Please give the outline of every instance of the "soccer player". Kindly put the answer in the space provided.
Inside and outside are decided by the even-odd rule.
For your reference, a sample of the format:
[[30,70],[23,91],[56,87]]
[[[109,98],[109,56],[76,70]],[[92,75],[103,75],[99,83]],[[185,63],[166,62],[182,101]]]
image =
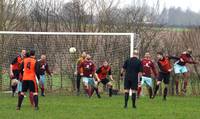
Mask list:
[[145,85],[147,86],[149,93],[149,98],[152,98],[153,92],[153,87],[152,74],[153,71],[154,77],[157,77],[157,72],[154,64],[152,60],[151,61],[151,56],[149,52],[147,52],[142,60],[143,72],[142,71],[141,85],[138,86],[138,98],[141,92],[142,86]]
[[194,64],[198,63],[194,61],[191,55],[192,55],[192,51],[193,50],[189,49],[188,50],[182,53],[178,61],[174,64],[174,70],[176,75],[177,73],[176,86],[176,94],[179,95],[179,81],[180,75],[183,75],[184,83],[182,89],[181,88],[182,94],[184,94],[186,93],[186,88],[188,83],[189,71],[187,68],[186,64],[188,63],[190,64]]
[[91,97],[93,92],[91,91],[94,90],[95,90],[96,93],[98,98],[102,98],[101,97],[99,93],[98,89],[94,80],[96,79],[99,83],[100,80],[99,80],[97,75],[95,71],[95,65],[91,59],[91,56],[87,54],[86,58],[85,59],[79,66],[79,68],[78,68],[83,81],[84,90],[85,90],[89,97]]
[[139,79],[141,78],[142,74],[142,63],[139,58],[139,53],[136,49],[133,54],[133,57],[130,58],[126,60],[121,71],[121,76],[123,76],[124,71],[125,73],[124,87],[125,95],[125,101],[124,108],[127,108],[127,106],[129,98],[129,91],[132,90],[132,107],[135,108],[136,108],[136,96],[138,85]]
[[22,91],[19,96],[18,99],[17,111],[18,110],[20,110],[22,102],[23,102],[23,100],[25,93],[29,89],[30,92],[33,92],[33,97],[35,109],[36,110],[40,109],[38,107],[38,90],[36,80],[36,75],[39,80],[40,78],[40,68],[39,64],[35,58],[35,52],[36,51],[32,50],[30,52],[30,57],[25,58],[22,64],[21,63],[20,72],[23,72],[22,83]]
[[80,55],[82,56],[77,60],[76,67],[77,65],[77,71],[75,72],[76,78],[76,85],[77,91],[77,95],[79,95],[80,91],[80,83],[81,77],[80,73],[78,69],[78,67],[85,59],[87,55],[86,52],[84,52]]
[[[106,85],[109,89],[109,97],[112,97],[112,87],[113,87],[111,82],[109,82],[111,81],[109,80],[114,81],[112,75],[111,71],[111,67],[109,65],[107,61],[104,61],[102,66],[95,72],[97,73],[99,80],[100,78],[100,82],[104,85]],[[108,76],[109,74],[110,80],[107,78],[107,74]]]
[[170,80],[170,74],[173,69],[172,68],[170,63],[170,59],[177,59],[174,57],[172,57],[168,56],[170,57],[164,56],[165,55],[161,52],[158,52],[157,55],[158,61],[157,63],[159,67],[159,71],[160,69],[158,77],[157,82],[154,93],[153,98],[155,98],[155,97],[160,85],[161,85],[162,81],[164,82],[165,86],[163,94],[163,99],[165,102],[168,91],[168,87]]
[[20,86],[19,78],[21,77],[19,77],[20,75],[19,76],[20,72],[19,74],[20,66],[21,62],[22,63],[24,56],[25,58],[26,50],[22,50],[20,55],[19,55],[14,59],[10,65],[10,76],[11,80],[12,92],[12,96],[14,97],[16,89],[19,83]]
[[51,72],[50,72],[48,64],[46,60],[46,56],[45,55],[41,55],[41,59],[38,61],[40,65],[40,82],[41,96],[45,96],[44,90],[45,90],[44,86],[46,77],[45,72],[50,76],[51,76]]

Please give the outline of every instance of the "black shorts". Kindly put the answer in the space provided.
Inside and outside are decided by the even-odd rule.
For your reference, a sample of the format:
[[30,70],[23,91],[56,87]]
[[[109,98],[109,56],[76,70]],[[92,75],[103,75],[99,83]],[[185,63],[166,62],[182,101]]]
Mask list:
[[38,88],[36,82],[35,82],[31,80],[26,80],[22,81],[22,92],[27,92],[28,88],[30,92],[38,92]]
[[170,80],[170,73],[164,73],[160,72],[159,74],[158,81],[163,81],[165,85],[166,84],[169,84]]
[[126,79],[124,81],[124,89],[127,90],[132,89],[133,90],[137,90],[138,86],[138,79],[134,79],[130,80]]
[[110,82],[109,79],[105,78],[106,79],[102,79],[101,82],[104,86],[105,85]]
[[13,79],[15,79],[19,80],[19,70],[13,70],[13,74],[15,76],[11,78]]

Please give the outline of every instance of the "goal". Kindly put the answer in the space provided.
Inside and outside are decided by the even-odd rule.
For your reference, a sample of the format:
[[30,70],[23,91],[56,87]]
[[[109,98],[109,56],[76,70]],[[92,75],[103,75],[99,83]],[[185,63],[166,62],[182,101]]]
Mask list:
[[[76,61],[80,55],[84,51],[90,54],[95,63],[97,68],[101,65],[104,60],[107,60],[111,65],[113,74],[115,81],[114,85],[116,89],[120,89],[120,69],[122,66],[124,61],[133,54],[134,48],[137,48],[136,38],[134,33],[108,33],[74,32],[33,32],[11,31],[0,31],[0,47],[1,45],[0,54],[1,59],[0,62],[1,78],[0,86],[1,90],[8,90],[9,86],[9,65],[14,58],[19,54],[22,49],[28,50],[33,49],[36,51],[36,56],[38,60],[41,54],[46,54],[47,58],[51,70],[54,74],[53,78],[49,78],[47,81],[47,87],[52,90],[54,90],[62,88],[71,91],[75,89],[75,79],[74,74]],[[76,52],[70,53],[68,49],[72,47],[76,48]]]

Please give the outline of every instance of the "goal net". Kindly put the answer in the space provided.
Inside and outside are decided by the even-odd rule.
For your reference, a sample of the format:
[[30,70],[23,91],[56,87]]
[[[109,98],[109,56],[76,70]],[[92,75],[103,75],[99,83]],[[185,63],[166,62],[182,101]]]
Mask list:
[[[0,76],[0,90],[9,90],[10,83],[9,74],[9,66],[13,59],[19,54],[22,49],[28,50],[33,49],[36,51],[36,57],[38,60],[43,53],[47,56],[47,60],[50,69],[53,73],[53,78],[47,77],[46,84],[47,89],[51,90],[55,90],[62,89],[66,91],[71,91],[75,90],[76,84],[76,79],[74,73],[76,69],[76,62],[80,55],[83,51],[91,55],[94,62],[97,68],[101,66],[104,60],[107,60],[110,64],[112,68],[112,73],[115,81],[113,84],[115,89],[120,89],[120,69],[122,66],[124,61],[129,57],[130,57],[133,51],[134,47],[137,47],[134,42],[134,37],[134,33],[82,33],[74,32],[76,33],[68,32],[18,32],[0,31],[0,64],[1,75]],[[76,48],[76,52],[70,54],[69,50],[72,46]]]

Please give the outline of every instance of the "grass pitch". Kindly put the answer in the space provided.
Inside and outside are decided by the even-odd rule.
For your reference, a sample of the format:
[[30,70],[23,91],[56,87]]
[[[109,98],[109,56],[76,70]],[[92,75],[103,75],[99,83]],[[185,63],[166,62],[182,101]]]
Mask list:
[[141,97],[137,102],[137,109],[131,109],[131,101],[129,97],[129,105],[128,109],[123,109],[124,97],[122,96],[114,96],[111,98],[107,97],[107,95],[103,95],[101,99],[96,98],[95,94],[90,100],[84,96],[80,96],[48,95],[45,97],[39,97],[39,102],[40,110],[36,111],[31,107],[27,96],[24,100],[23,105],[20,111],[16,111],[17,97],[12,98],[7,94],[0,94],[0,119],[200,119],[200,97],[168,97],[167,101],[162,101],[162,97],[157,97],[153,100],[151,100],[146,97]]

